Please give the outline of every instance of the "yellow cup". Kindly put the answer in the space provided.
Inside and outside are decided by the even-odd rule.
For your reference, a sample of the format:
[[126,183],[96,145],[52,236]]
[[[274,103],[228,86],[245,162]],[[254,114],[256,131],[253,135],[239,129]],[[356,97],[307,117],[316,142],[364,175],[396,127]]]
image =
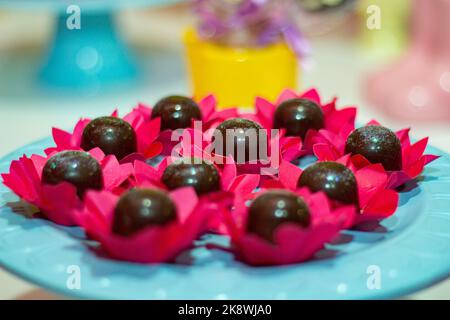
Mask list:
[[261,96],[274,101],[282,90],[287,88],[296,89],[298,73],[298,61],[295,55],[284,42],[281,42],[261,48],[238,48],[223,46],[201,39],[193,29],[188,29],[184,36],[187,53],[187,60],[194,96],[198,99],[212,93],[216,95],[222,107],[232,106],[247,107],[253,107],[255,96]]

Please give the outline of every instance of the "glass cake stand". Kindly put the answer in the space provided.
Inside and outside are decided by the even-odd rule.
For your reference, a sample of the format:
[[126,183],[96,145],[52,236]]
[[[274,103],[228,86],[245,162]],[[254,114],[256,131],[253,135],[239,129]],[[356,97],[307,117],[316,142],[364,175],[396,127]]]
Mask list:
[[[100,84],[104,85],[115,83],[127,82],[136,79],[138,72],[134,58],[130,50],[121,38],[115,26],[114,15],[122,9],[134,8],[173,4],[180,0],[129,0],[125,1],[115,0],[0,0],[0,8],[19,10],[48,10],[55,13],[56,19],[54,35],[39,72],[39,83],[47,86],[65,88],[84,88]],[[68,28],[68,20],[77,14],[78,9],[80,20],[80,28]]]

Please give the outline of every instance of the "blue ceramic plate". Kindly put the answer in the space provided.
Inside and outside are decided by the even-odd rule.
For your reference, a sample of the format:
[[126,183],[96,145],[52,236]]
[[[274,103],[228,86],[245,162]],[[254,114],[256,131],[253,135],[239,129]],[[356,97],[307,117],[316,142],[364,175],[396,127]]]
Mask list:
[[[204,243],[212,241],[226,241],[220,237],[208,236],[198,242],[197,248],[180,256],[177,264],[144,265],[115,261],[99,255],[87,247],[83,232],[78,228],[62,228],[42,219],[31,219],[14,212],[12,203],[18,199],[5,187],[1,185],[0,234],[0,265],[23,278],[52,291],[68,296],[83,298],[176,299],[300,299],[391,298],[400,297],[424,288],[444,279],[450,275],[450,157],[431,147],[427,151],[444,156],[428,166],[418,185],[410,185],[401,194],[400,206],[395,215],[377,225],[367,225],[357,230],[343,232],[338,241],[321,252],[316,260],[301,264],[279,267],[250,267],[234,260],[233,256],[225,252],[205,249]],[[25,147],[7,156],[0,161],[0,172],[7,172],[10,161],[24,154],[38,153],[52,143],[48,139]],[[80,272],[80,289],[70,286],[74,270]]]

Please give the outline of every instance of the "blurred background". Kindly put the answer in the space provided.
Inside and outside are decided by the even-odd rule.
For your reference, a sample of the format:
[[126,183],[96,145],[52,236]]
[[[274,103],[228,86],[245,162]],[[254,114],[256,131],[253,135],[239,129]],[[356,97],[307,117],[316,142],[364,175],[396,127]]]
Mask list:
[[[340,106],[355,105],[359,107],[358,120],[361,124],[373,118],[394,129],[411,126],[415,137],[430,136],[430,143],[450,153],[450,2],[445,0],[294,0],[297,9],[288,16],[295,24],[294,41],[285,34],[262,44],[250,45],[254,33],[241,35],[231,28],[225,36],[216,29],[214,34],[201,32],[206,18],[200,9],[205,1],[145,0],[113,1],[0,0],[0,157],[26,144],[49,135],[51,126],[70,128],[80,116],[93,117],[108,114],[116,107],[123,114],[140,102],[152,104],[167,94],[199,95],[214,91],[223,96],[223,107],[235,104],[246,108],[258,88],[267,88],[261,95],[286,85],[300,91],[316,86],[325,100],[338,96]],[[0,269],[0,299],[56,298],[56,297]],[[450,281],[406,298],[450,298]],[[220,85],[233,82],[234,74],[221,74],[220,70],[233,70],[239,73],[239,88]],[[231,6],[239,1],[217,0]],[[198,37],[187,36],[187,30],[198,33]],[[213,8],[221,15],[223,8]],[[279,43],[289,49],[275,47]],[[231,100],[229,92],[235,92]]]

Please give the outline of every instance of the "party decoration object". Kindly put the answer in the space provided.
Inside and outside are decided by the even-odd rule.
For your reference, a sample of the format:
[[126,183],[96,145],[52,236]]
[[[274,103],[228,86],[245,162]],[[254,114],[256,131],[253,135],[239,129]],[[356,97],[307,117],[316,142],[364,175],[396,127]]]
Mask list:
[[217,0],[196,0],[195,5],[195,11],[198,17],[198,27],[187,31],[184,38],[188,63],[194,95],[198,97],[214,92],[224,106],[238,105],[244,107],[251,107],[254,95],[263,95],[269,99],[274,99],[279,92],[286,87],[295,88],[297,84],[297,58],[306,54],[309,50],[309,46],[299,30],[295,21],[295,14],[298,8],[293,0],[266,0],[262,1],[250,0],[237,1]]
[[137,152],[137,147],[136,134],[132,126],[122,119],[115,117],[100,117],[89,122],[83,131],[81,146],[82,150],[89,150],[98,147],[106,154],[113,154],[120,160],[129,155]]
[[[376,146],[375,151],[366,153],[373,161],[382,162],[389,173],[389,187],[394,188],[398,187],[409,181],[418,177],[422,172],[425,166],[439,157],[435,155],[423,155],[428,142],[428,138],[424,138],[412,145],[409,136],[409,129],[403,129],[395,133],[400,143],[400,154],[396,155],[390,144],[397,146],[396,138],[392,141],[379,141],[381,137],[371,136],[377,141],[369,140],[368,143]],[[344,126],[337,134],[327,130],[320,130],[313,148],[315,154],[319,160],[335,160],[354,150],[348,146],[349,139],[356,130],[350,126]],[[356,166],[361,168],[370,164],[370,161],[360,153],[352,155],[351,159]],[[371,121],[365,126],[381,126],[377,121]],[[365,153],[365,147],[358,151]],[[399,168],[397,162],[401,160],[401,165]],[[384,134],[387,129],[382,129]],[[386,143],[389,148],[384,148]],[[374,129],[370,128],[371,132]]]
[[79,151],[63,151],[52,156],[45,164],[42,171],[42,184],[56,185],[64,181],[68,182],[76,187],[78,196],[82,198],[85,192],[89,189],[101,190],[103,186],[103,179],[100,164],[92,157],[88,153]]
[[[3,183],[28,203],[41,211],[35,218],[43,217],[57,224],[68,226],[80,225],[95,248],[115,259],[144,263],[177,262],[185,251],[197,245],[201,236],[211,233],[230,239],[231,246],[208,243],[206,248],[214,247],[232,252],[236,258],[250,265],[279,265],[297,263],[314,258],[344,230],[368,221],[379,221],[393,215],[399,206],[399,195],[396,188],[419,176],[426,165],[436,159],[436,155],[424,155],[427,138],[411,144],[408,129],[394,132],[373,120],[361,128],[355,128],[356,107],[336,108],[336,98],[325,105],[315,88],[301,94],[285,89],[274,104],[260,97],[255,98],[255,112],[242,112],[235,108],[218,110],[216,97],[211,95],[199,101],[183,96],[170,96],[162,99],[153,108],[140,104],[121,119],[115,110],[110,116],[78,121],[71,133],[53,128],[54,146],[43,150],[45,157],[35,154],[12,161],[9,172],[2,175]],[[302,157],[309,159],[313,152],[318,160],[304,169],[297,166]],[[239,155],[242,151],[245,156],[243,162]]]
[[448,23],[450,15],[450,3],[445,0],[430,1],[424,0],[414,0],[413,5],[412,30],[412,43],[407,53],[399,60],[381,70],[369,75],[365,89],[367,98],[371,104],[391,116],[405,120],[449,122],[450,118],[450,110],[448,106],[450,102],[450,78],[448,58],[450,43],[448,32]]
[[[357,212],[356,216],[346,220],[344,224],[346,228],[354,226],[366,221],[375,221],[387,218],[395,212],[398,206],[399,197],[397,192],[389,189],[389,175],[380,164],[368,165],[362,168],[357,168],[351,161],[348,155],[331,162],[318,162],[305,170],[303,170],[288,162],[283,162],[280,167],[279,174],[271,180],[266,180],[262,185],[263,188],[272,189],[286,188],[295,192],[299,187],[305,188],[311,192],[322,192],[326,194],[331,202],[331,207],[339,207],[353,205]],[[352,172],[353,177],[346,177],[347,182],[341,182],[335,175],[337,166],[342,175],[342,165]],[[317,177],[310,177],[311,171],[315,172],[318,165],[321,172]],[[356,188],[356,199],[354,199],[354,192],[353,179],[355,180]],[[334,170],[329,169],[332,162],[334,165]],[[324,173],[329,180],[328,183],[323,177]],[[329,170],[322,169],[324,163]],[[345,171],[345,175],[349,176],[350,172]],[[345,191],[338,189],[345,188]],[[306,177],[301,176],[306,173]]]
[[[55,223],[68,226],[78,225],[79,222],[77,218],[76,211],[82,209],[82,199],[78,196],[84,194],[85,189],[99,189],[100,185],[97,180],[77,182],[73,176],[62,179],[60,183],[54,184],[55,180],[49,185],[49,178],[45,176],[56,173],[46,173],[47,165],[50,160],[50,166],[55,165],[51,157],[57,157],[61,158],[61,154],[53,153],[46,157],[38,155],[33,155],[29,157],[24,156],[18,160],[12,161],[9,173],[2,174],[3,182],[6,185],[24,200],[37,207],[44,216]],[[131,164],[120,164],[114,156],[106,156],[97,148],[89,151],[90,156],[98,162],[101,168],[101,173],[96,173],[102,180],[101,184],[102,188],[111,192],[118,193],[123,192],[122,185],[132,174],[132,168]],[[71,162],[76,164],[72,158]],[[95,185],[89,185],[88,182],[89,182]]]
[[[228,214],[225,222],[228,228],[232,243],[232,249],[240,259],[252,265],[273,265],[297,263],[309,259],[328,242],[332,240],[343,227],[345,223],[354,217],[354,207],[349,206],[336,209],[332,209],[326,196],[322,193],[310,194],[301,189],[294,192],[294,198],[297,197],[301,200],[294,200],[294,204],[288,205],[301,211],[303,216],[309,211],[307,220],[311,220],[307,224],[305,218],[301,218],[302,224],[292,223],[292,219],[286,219],[286,222],[271,227],[273,236],[272,242],[254,233],[253,225],[249,233],[249,224],[254,218],[250,217],[251,211],[244,202],[237,203],[234,215]],[[255,194],[255,197],[266,197],[264,190]],[[260,202],[268,200],[263,198]],[[285,212],[283,208],[278,211]],[[266,204],[271,209],[272,205]],[[273,200],[269,198],[270,203]]]
[[[303,153],[308,154],[312,154],[312,146],[319,129],[325,129],[333,132],[337,132],[343,127],[354,127],[356,115],[356,107],[346,107],[338,110],[336,107],[337,99],[324,103],[316,89],[313,88],[299,94],[291,90],[284,90],[278,97],[274,104],[261,97],[257,97],[255,101],[255,114],[243,115],[255,120],[268,130],[275,128],[281,129],[285,129],[288,135],[300,136],[303,142]],[[304,105],[306,100],[309,104],[311,111],[306,111]],[[302,100],[301,104],[295,103]],[[290,105],[294,101],[294,106]]]
[[52,135],[56,146],[46,149],[45,152],[49,154],[55,151],[70,150],[83,150],[88,151],[92,148],[97,147],[108,153],[117,154],[122,161],[132,157],[137,152],[149,159],[158,155],[162,152],[162,144],[157,139],[159,135],[161,121],[159,118],[149,121],[149,115],[147,118],[145,107],[138,107],[121,119],[118,116],[117,110],[113,112],[110,117],[103,117],[92,120],[88,119],[80,119],[75,126],[72,133],[67,132],[58,128],[52,128]]
[[135,188],[123,194],[119,200],[114,211],[114,216],[112,226],[112,232],[125,237],[129,237],[148,227],[155,226],[163,226],[168,224],[176,219],[176,210],[175,205],[169,197],[163,192],[155,189]]
[[[92,238],[100,242],[102,249],[115,259],[144,263],[156,263],[172,261],[182,251],[192,246],[193,242],[200,234],[206,230],[207,224],[208,210],[201,206],[193,188],[183,188],[171,192],[165,196],[163,201],[160,196],[158,201],[167,202],[174,206],[171,210],[169,219],[162,225],[154,225],[140,226],[139,231],[132,234],[121,232],[117,234],[118,227],[114,225],[115,221],[115,215],[121,212],[120,206],[123,199],[107,191],[91,192],[86,195],[84,210],[79,214],[81,224]],[[160,203],[157,209],[168,211],[167,205]],[[147,193],[161,192],[146,190]],[[171,217],[176,211],[176,218]]]
[[[209,181],[201,183],[197,172],[191,172],[188,176],[195,176],[191,180],[183,179],[183,181],[179,181],[177,188],[169,187],[166,178],[168,169],[172,172],[171,166],[175,165],[183,161],[191,163],[195,160],[195,155],[197,160],[202,159],[202,151],[198,151],[192,155],[194,158],[184,158],[182,154],[177,158],[167,157],[163,159],[157,167],[152,167],[144,162],[138,161],[134,163],[133,185],[151,185],[160,189],[175,190],[185,187],[193,187],[205,208],[207,207],[212,212],[209,217],[209,230],[218,233],[224,233],[225,229],[222,218],[221,213],[226,207],[231,206],[236,199],[244,199],[250,194],[259,186],[261,178],[258,174],[240,174],[237,167],[231,157],[220,166],[212,165],[212,159],[207,160],[208,154],[204,153],[203,162],[208,164],[208,166],[214,166],[217,171],[217,178],[213,176],[213,182]],[[194,168],[199,165],[189,164]],[[219,186],[215,185],[217,180]]]
[[162,178],[163,183],[171,190],[179,188],[183,186],[192,186],[196,190],[197,194],[203,194],[220,190],[220,178],[218,170],[213,164],[200,159],[196,162],[196,158],[192,158],[185,161],[182,159],[169,165],[164,171]]
[[161,130],[171,129],[172,130],[181,129],[190,127],[193,120],[201,120],[201,114],[200,107],[192,99],[181,96],[169,96],[158,101],[152,110],[151,118],[161,118]]
[[358,195],[356,178],[350,169],[343,165],[337,162],[318,162],[305,169],[302,173],[298,181],[298,187],[307,187],[314,192],[323,191],[332,199],[342,202],[342,203],[353,204],[359,207]]

